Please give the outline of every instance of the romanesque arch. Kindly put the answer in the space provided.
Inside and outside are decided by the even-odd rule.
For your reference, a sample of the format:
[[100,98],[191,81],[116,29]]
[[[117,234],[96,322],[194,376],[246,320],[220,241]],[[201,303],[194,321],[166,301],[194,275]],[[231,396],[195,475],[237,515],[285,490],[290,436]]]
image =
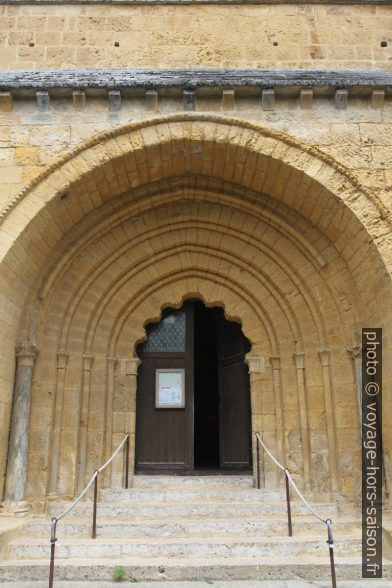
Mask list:
[[[2,215],[0,229],[1,273],[0,292],[9,313],[0,319],[4,336],[1,349],[4,440],[7,436],[14,377],[15,344],[34,344],[39,348],[32,390],[27,496],[40,503],[48,492],[71,496],[82,479],[111,449],[133,421],[137,363],[134,351],[148,321],[158,320],[164,306],[179,306],[187,298],[198,297],[208,305],[223,305],[227,316],[240,322],[252,345],[250,365],[253,430],[262,430],[273,450],[292,467],[299,479],[319,495],[339,490],[354,496],[359,487],[359,425],[352,417],[358,410],[352,357],[360,327],[367,323],[391,331],[390,246],[390,218],[375,194],[363,189],[354,176],[330,157],[281,133],[242,121],[213,116],[184,114],[132,124],[95,138],[66,154],[16,197]],[[86,439],[81,445],[80,428],[83,399],[87,402]],[[277,484],[275,474],[266,467],[265,485]],[[117,484],[119,473],[115,469],[106,483]],[[385,426],[385,446],[388,450],[392,441]]]

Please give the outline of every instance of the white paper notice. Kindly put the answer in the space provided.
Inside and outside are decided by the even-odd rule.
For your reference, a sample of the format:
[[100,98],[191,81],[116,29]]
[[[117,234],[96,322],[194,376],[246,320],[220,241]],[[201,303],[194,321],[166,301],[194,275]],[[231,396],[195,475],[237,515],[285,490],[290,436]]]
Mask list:
[[183,371],[169,371],[165,372],[161,371],[158,374],[158,406],[162,407],[166,406],[183,407]]

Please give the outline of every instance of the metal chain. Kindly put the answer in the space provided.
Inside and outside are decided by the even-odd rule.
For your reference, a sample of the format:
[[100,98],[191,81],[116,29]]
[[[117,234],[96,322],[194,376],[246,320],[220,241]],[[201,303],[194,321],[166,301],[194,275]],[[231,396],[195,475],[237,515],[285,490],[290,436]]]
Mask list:
[[268,449],[261,438],[259,433],[256,433],[256,436],[258,440],[264,449],[271,459],[277,466],[279,468],[283,471],[285,472],[286,470],[286,468],[280,464]]
[[97,471],[99,473],[105,469],[111,462],[114,458],[119,452],[126,442],[129,437],[129,434],[127,434],[116,450],[112,455]]
[[316,518],[322,522],[327,526],[328,536],[328,542],[331,548],[334,548],[334,543],[332,529],[332,519],[325,519],[316,512],[316,511],[309,503],[305,498],[294,481],[288,469],[278,462],[276,458],[270,452],[261,438],[259,433],[256,433],[256,437],[266,452],[272,460],[286,475],[290,483],[296,492],[299,497],[305,505]]
[[72,511],[77,504],[81,501],[86,494],[93,483],[98,474],[106,468],[111,462],[126,442],[129,437],[129,434],[127,434],[121,443],[113,454],[106,463],[103,464],[100,469],[96,470],[83,490],[77,498],[61,515],[56,518],[56,525],[58,521],[59,521]]

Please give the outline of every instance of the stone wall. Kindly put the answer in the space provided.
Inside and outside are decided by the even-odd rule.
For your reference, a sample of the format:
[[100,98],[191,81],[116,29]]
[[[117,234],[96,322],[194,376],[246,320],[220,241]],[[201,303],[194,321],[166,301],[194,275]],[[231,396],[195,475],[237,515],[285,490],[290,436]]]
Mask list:
[[63,6],[0,6],[1,45],[0,64],[1,69],[84,67],[162,67],[200,66],[213,67],[374,67],[390,69],[392,12],[390,6],[372,6],[300,5],[289,5],[151,6],[117,6],[109,5]]
[[[261,110],[260,96],[236,97],[234,107],[228,110],[223,106],[221,94],[215,97],[198,97],[196,103],[196,111],[225,114],[256,122],[284,132],[310,145],[318,146],[322,152],[330,155],[353,171],[361,182],[377,191],[380,198],[389,206],[389,190],[392,184],[392,160],[391,156],[392,136],[392,104],[388,96],[382,108],[372,108],[369,97],[362,98],[358,97],[349,98],[347,110],[340,111],[336,109],[333,97],[314,99],[312,110],[302,110],[298,98],[284,97],[277,98],[274,111]],[[123,98],[121,111],[114,114],[110,112],[107,98],[88,97],[84,111],[76,111],[70,98],[52,98],[49,113],[41,114],[33,99],[16,99],[12,112],[0,112],[0,167],[2,175],[2,187],[0,195],[0,205],[5,206],[16,192],[45,169],[62,153],[101,132],[114,128],[131,121],[138,121],[155,115],[146,111],[146,99],[142,96]],[[162,114],[182,111],[183,105],[180,98],[169,97],[161,100],[158,109]]]

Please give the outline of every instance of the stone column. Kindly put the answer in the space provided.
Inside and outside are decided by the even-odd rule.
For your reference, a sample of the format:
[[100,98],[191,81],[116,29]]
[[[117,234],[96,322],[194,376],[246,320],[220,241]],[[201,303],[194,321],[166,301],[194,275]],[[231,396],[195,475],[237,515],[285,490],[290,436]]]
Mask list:
[[334,409],[332,393],[332,386],[330,368],[330,351],[326,349],[322,349],[319,353],[322,371],[326,417],[328,445],[330,474],[331,490],[335,492],[339,490],[339,480],[337,456],[336,445],[336,430],[334,418]]
[[51,500],[57,498],[58,494],[58,475],[60,451],[62,421],[64,394],[64,388],[66,367],[69,355],[63,351],[59,351],[57,354],[57,366],[55,388],[54,413],[53,430],[51,442],[51,449],[50,453],[51,457],[51,462],[48,489],[48,496]]
[[83,355],[83,368],[82,389],[81,393],[82,397],[81,402],[80,420],[79,429],[79,458],[77,482],[77,490],[80,491],[84,489],[86,475],[87,453],[88,422],[89,412],[90,388],[91,373],[94,357],[90,355]]
[[[112,445],[113,427],[113,406],[114,384],[114,376],[117,363],[117,357],[107,357],[107,392],[106,401],[105,430],[104,455],[106,461],[111,456],[113,449]],[[111,465],[105,469],[103,474],[104,478],[104,487],[109,487],[111,479]]]
[[[250,383],[251,416],[252,438],[253,473],[256,486],[257,448],[255,434],[256,432],[263,433],[262,428],[263,429],[261,407],[261,395],[260,372],[265,369],[265,361],[263,357],[247,357],[245,360],[248,366]],[[265,488],[265,476],[264,455],[264,451],[260,450],[260,484],[261,488]]]
[[135,443],[136,421],[136,402],[137,380],[138,366],[140,365],[140,361],[137,357],[125,360],[125,371],[125,429],[124,433],[130,433],[130,456],[129,473],[130,487],[132,484],[135,455]]
[[310,489],[311,480],[310,471],[310,457],[309,432],[306,394],[305,373],[304,356],[304,352],[294,352],[293,357],[296,370],[297,387],[299,403],[300,422],[301,430],[304,477],[304,482],[305,488]]
[[354,371],[355,384],[357,393],[358,411],[359,423],[359,427],[362,435],[362,348],[360,344],[356,344],[347,349],[350,356],[353,361]]
[[7,471],[5,494],[5,500],[2,507],[7,511],[22,516],[28,512],[28,506],[25,498],[27,471],[28,447],[28,438],[32,384],[34,365],[38,350],[33,344],[21,344],[16,347],[16,370],[10,433],[8,452]]
[[280,356],[271,356],[270,360],[273,376],[273,385],[275,402],[276,422],[276,438],[277,454],[278,461],[284,465],[286,458],[285,450],[284,433],[283,401],[282,400],[282,382],[280,360]]

